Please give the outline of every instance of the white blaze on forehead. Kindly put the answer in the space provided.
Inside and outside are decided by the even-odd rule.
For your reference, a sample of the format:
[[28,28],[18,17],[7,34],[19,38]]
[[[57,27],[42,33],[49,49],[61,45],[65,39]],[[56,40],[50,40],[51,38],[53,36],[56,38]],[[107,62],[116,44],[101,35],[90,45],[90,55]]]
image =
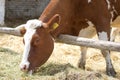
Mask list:
[[22,61],[20,65],[21,68],[24,68],[25,65],[27,69],[28,67],[29,69],[29,64],[30,64],[28,60],[28,58],[30,50],[31,44],[30,45],[32,38],[32,36],[35,34],[36,30],[37,27],[41,27],[42,25],[42,21],[40,21],[36,19],[32,20],[27,21],[26,25],[25,23],[26,32],[24,36],[24,40],[25,44],[23,56]]
[[32,29],[36,29],[37,27],[41,27],[42,25],[42,21],[35,19],[31,20],[28,20],[25,27],[27,30]]
[[107,32],[101,31],[103,32],[99,32],[98,35],[99,39],[101,40],[108,41],[108,37]]

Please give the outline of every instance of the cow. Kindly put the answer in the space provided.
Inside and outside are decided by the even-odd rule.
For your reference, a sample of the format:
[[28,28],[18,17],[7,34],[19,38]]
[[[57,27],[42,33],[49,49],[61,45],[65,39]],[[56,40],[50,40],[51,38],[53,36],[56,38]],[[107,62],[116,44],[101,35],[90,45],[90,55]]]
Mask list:
[[[40,19],[35,19],[29,20],[24,24],[21,25],[14,29],[20,32],[18,33],[21,35],[23,35],[23,42],[25,45],[22,60],[20,64],[20,66],[21,70],[31,72],[31,73],[38,67],[42,65],[47,61],[51,54],[54,48],[54,39],[55,39],[61,34],[67,34],[75,36],[80,36],[90,38],[94,35],[94,30],[93,33],[89,30],[93,28],[86,29],[92,25],[96,30],[99,40],[109,41],[113,41],[114,39],[115,38],[111,36],[111,28],[110,26],[113,20],[114,21],[120,13],[120,0],[50,0],[49,4],[48,4],[39,18]],[[110,56],[110,51],[108,50],[101,50],[101,52],[106,61],[106,71],[107,75],[112,76],[114,77],[116,74],[116,72],[112,64]],[[81,47],[81,57],[78,64],[78,67],[85,69],[86,59],[86,55],[87,47]],[[58,24],[55,28],[54,25],[56,23]],[[85,30],[87,31],[85,33],[83,30]]]

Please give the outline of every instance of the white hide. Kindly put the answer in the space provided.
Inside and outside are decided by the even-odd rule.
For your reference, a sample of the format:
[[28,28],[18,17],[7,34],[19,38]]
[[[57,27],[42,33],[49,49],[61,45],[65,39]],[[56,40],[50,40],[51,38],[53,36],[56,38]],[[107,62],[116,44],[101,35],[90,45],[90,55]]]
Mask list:
[[27,23],[25,25],[26,32],[24,36],[24,40],[25,44],[23,55],[22,60],[20,66],[20,67],[22,70],[25,66],[27,70],[29,67],[30,61],[29,63],[28,58],[30,50],[31,45],[30,45],[32,38],[33,35],[35,34],[36,30],[37,27],[41,27],[42,26],[42,22],[36,19],[32,20],[27,21]]
[[99,32],[98,35],[99,39],[101,40],[108,41],[108,37],[107,32],[101,31],[103,32]]
[[91,3],[92,1],[93,0],[88,0],[88,3]]

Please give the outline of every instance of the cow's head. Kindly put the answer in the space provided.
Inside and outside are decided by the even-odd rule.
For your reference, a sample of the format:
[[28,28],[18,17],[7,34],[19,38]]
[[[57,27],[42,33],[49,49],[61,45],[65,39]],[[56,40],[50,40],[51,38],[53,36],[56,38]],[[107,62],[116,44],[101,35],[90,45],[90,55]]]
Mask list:
[[25,45],[23,55],[22,60],[20,64],[20,66],[21,70],[26,71],[30,71],[34,70],[33,71],[38,67],[40,66],[47,61],[52,52],[54,47],[54,43],[53,39],[49,33],[49,31],[50,31],[54,28],[52,28],[54,23],[59,22],[59,16],[57,13],[56,15],[52,17],[49,21],[45,23],[41,21],[36,19],[27,21],[27,23],[26,24],[19,26],[23,28],[22,30],[21,28],[21,32],[24,36],[23,41]]

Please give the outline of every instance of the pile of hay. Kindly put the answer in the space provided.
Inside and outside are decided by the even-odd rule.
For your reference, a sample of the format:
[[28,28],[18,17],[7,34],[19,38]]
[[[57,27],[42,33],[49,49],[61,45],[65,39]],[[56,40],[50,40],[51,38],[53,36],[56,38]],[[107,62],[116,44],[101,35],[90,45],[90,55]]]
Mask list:
[[24,46],[22,42],[22,38],[13,36],[0,34],[0,80],[119,80],[120,78],[120,53],[114,52],[111,53],[111,55],[113,62],[114,67],[117,72],[117,74],[116,78],[113,78],[106,75],[105,70],[105,61],[99,50],[94,49],[90,48],[88,51],[87,58],[86,70],[85,71],[78,68],[77,69],[77,64],[80,57],[80,50],[79,46],[76,46],[59,43],[55,43],[55,48],[51,56],[47,62],[42,66],[38,69],[38,71],[31,76],[25,73],[21,72],[19,68],[19,64],[21,60]]

